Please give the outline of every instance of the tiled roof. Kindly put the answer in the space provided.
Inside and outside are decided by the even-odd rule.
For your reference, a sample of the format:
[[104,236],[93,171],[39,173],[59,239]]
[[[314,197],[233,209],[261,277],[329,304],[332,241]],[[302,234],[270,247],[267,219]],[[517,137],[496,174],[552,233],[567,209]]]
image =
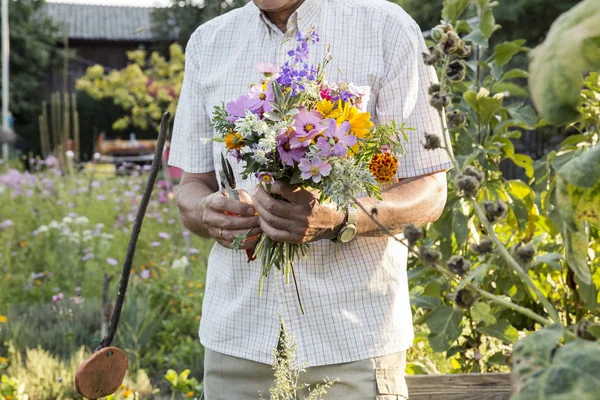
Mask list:
[[47,14],[54,19],[59,25],[68,23],[69,39],[92,40],[125,41],[152,41],[151,22],[151,15],[153,8],[143,7],[109,6],[63,3],[46,3]]

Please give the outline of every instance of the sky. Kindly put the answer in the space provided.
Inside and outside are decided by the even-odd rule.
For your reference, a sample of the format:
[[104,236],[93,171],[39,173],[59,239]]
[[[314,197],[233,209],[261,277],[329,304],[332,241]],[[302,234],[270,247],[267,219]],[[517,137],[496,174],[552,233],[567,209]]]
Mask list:
[[68,3],[86,4],[109,5],[132,6],[164,6],[169,4],[171,2],[168,0],[46,0],[47,2]]

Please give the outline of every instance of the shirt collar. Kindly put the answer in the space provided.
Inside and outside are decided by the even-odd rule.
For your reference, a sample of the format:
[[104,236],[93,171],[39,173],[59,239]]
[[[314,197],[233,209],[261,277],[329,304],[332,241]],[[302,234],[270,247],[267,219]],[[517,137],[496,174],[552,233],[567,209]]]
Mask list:
[[[319,13],[320,3],[325,0],[305,0],[300,6],[290,17],[288,21],[288,29],[298,30],[303,33],[304,33],[313,26]],[[250,5],[259,17],[262,22],[270,29],[279,31],[279,30],[254,3],[252,0],[250,0]]]

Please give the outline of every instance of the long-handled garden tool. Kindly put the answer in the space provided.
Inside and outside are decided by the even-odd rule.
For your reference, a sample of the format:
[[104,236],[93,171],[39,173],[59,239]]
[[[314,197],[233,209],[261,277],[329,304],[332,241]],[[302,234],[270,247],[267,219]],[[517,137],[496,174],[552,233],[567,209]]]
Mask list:
[[150,172],[133,226],[127,250],[114,309],[106,336],[100,341],[92,356],[84,361],[77,370],[75,381],[76,389],[81,395],[90,399],[97,399],[115,393],[123,381],[127,370],[128,362],[126,353],[122,350],[111,345],[116,333],[131,272],[132,264],[138,238],[141,230],[142,224],[160,166],[167,133],[170,114],[165,112],[162,118],[158,140]]

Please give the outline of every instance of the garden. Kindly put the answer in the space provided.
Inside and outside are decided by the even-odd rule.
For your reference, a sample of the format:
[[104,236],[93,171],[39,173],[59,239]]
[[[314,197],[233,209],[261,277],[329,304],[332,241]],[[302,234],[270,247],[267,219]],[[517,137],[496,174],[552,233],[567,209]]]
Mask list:
[[[408,354],[407,375],[433,375],[511,373],[513,398],[519,400],[599,399],[600,393],[600,213],[600,0],[583,0],[555,20],[541,45],[529,47],[525,40],[498,41],[503,31],[494,18],[504,2],[485,0],[444,0],[440,24],[431,29],[423,62],[436,68],[441,82],[429,88],[430,104],[437,109],[451,140],[449,144],[423,132],[422,145],[429,149],[442,148],[450,152],[454,167],[448,174],[448,202],[439,220],[425,227],[405,226],[403,244],[409,248],[409,287],[417,339]],[[0,163],[0,400],[80,399],[74,386],[75,372],[107,332],[132,227],[148,177],[150,166],[124,163],[107,173],[97,157],[85,162],[62,146],[70,138],[55,137],[41,129],[48,150],[44,156],[31,156]],[[203,351],[197,337],[207,259],[213,242],[191,235],[181,222],[175,199],[177,183],[163,167],[153,191],[133,260],[130,283],[115,344],[126,352],[130,364],[124,382],[110,399],[199,399],[202,391]],[[166,56],[141,50],[130,53],[129,67],[108,72],[95,65],[77,83],[78,90],[99,101],[109,99],[128,112],[114,121],[114,128],[157,129],[164,111],[175,111],[185,60],[181,46],[174,44]],[[524,133],[533,131],[565,136],[558,146],[535,159],[518,151],[516,144]],[[275,359],[278,370],[291,369],[290,374],[274,374],[273,399],[294,399],[295,383],[282,381],[281,376],[295,377],[302,367]],[[506,165],[516,165],[518,176],[507,176]]]

